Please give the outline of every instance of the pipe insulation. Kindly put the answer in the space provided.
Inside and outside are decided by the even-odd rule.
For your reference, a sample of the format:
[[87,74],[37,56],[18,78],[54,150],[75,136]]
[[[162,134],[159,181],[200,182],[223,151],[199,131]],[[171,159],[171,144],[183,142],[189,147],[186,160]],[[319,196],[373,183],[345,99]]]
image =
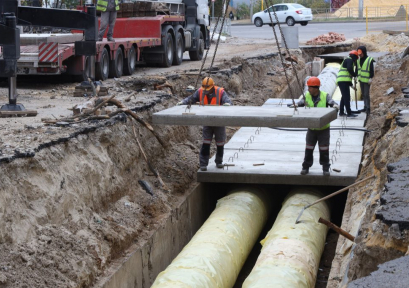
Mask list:
[[[320,90],[326,92],[331,95],[333,100],[340,101],[342,96],[339,88],[336,83],[337,76],[340,68],[340,63],[328,63],[326,66],[317,77],[321,80],[321,85]],[[357,83],[357,96],[358,100],[361,100],[361,91],[359,83]],[[355,101],[355,90],[351,87],[350,89],[351,101]],[[304,93],[308,92],[308,87],[306,84],[308,80],[311,76],[307,76],[305,80],[304,85]],[[302,94],[299,98],[302,99]]]
[[235,191],[218,201],[215,209],[210,216],[190,241],[166,269],[157,276],[152,288],[165,287],[189,287],[200,288],[233,287],[239,273],[264,226],[269,214],[268,199],[263,193],[255,189],[247,189],[239,191]]
[[298,188],[291,191],[284,201],[282,207],[272,228],[268,233],[265,239],[260,242],[263,246],[261,252],[253,269],[243,284],[242,288],[281,288],[291,288],[314,287],[319,266],[321,255],[324,249],[328,227],[317,222],[319,218],[329,219],[330,215],[329,207],[325,202],[321,202],[305,210],[302,215],[300,224],[295,224],[296,219],[304,206],[314,202],[322,197],[317,190],[306,188]]

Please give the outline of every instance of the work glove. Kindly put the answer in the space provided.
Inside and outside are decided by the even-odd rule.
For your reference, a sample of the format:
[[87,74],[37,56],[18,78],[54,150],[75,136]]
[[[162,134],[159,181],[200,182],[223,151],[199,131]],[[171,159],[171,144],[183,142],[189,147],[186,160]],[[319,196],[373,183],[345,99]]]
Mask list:
[[334,108],[338,111],[337,112],[339,111],[339,106],[336,104],[334,104],[332,108]]
[[368,83],[370,86],[372,82],[372,78],[370,78],[368,82]]
[[231,104],[229,103],[224,103],[223,106],[231,106]]
[[181,101],[176,104],[178,106],[183,105],[183,101]]

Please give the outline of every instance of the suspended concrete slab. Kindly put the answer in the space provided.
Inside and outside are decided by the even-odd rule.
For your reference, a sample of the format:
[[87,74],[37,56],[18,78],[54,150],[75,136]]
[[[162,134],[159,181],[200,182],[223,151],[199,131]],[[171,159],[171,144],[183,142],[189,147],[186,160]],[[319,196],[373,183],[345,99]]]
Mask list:
[[[319,153],[317,144],[314,153],[314,164],[310,169],[310,173],[306,175],[300,175],[304,156],[306,131],[296,131],[297,129],[290,129],[280,130],[256,127],[244,127],[238,130],[225,146],[224,164],[235,165],[220,169],[216,168],[214,162],[214,156],[209,162],[208,170],[206,172],[198,171],[197,178],[199,182],[282,184],[307,185],[346,186],[355,182],[360,166],[362,154],[362,147],[365,135],[365,131],[347,130],[363,128],[366,117],[366,113],[361,113],[357,118],[339,118],[331,123],[330,150],[331,168],[334,169],[329,177],[323,176],[322,167],[319,163]],[[266,104],[273,105],[270,98]]]
[[158,112],[153,115],[153,124],[172,125],[181,125],[185,126],[190,125],[213,126],[265,127],[319,128],[336,119],[337,115],[336,111],[332,108],[320,108],[298,109],[299,112],[294,114],[294,109],[286,107],[258,106],[205,106],[193,105],[188,114],[186,110],[186,105],[177,106]]

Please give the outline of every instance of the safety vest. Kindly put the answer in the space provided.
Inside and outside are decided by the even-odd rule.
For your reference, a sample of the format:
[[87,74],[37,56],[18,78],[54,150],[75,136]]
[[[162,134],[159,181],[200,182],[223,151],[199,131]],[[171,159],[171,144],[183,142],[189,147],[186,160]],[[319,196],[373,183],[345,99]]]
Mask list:
[[220,105],[223,93],[224,93],[224,88],[218,87],[219,86],[214,86],[215,90],[215,97],[212,98],[210,103],[209,103],[207,95],[204,95],[203,90],[202,88],[199,88],[200,103],[204,105]]
[[[327,96],[328,94],[326,92],[320,91],[320,99],[318,103],[314,104],[314,102],[310,93],[308,91],[305,95],[305,101],[308,107],[321,107],[326,108],[327,106]],[[320,128],[309,128],[312,130],[322,130],[326,129],[330,127],[330,125],[329,123]]]
[[[97,9],[95,10],[104,12],[106,11],[108,6],[108,1],[110,0],[98,0],[97,3]],[[120,8],[119,7],[119,1],[117,0],[115,0],[115,9],[117,12]]]
[[[352,82],[352,77],[346,67],[345,69],[343,66],[345,60],[343,60],[342,65],[341,63],[340,69],[337,75],[337,79],[336,82],[338,85],[338,82]],[[348,57],[345,59],[351,59],[352,61],[352,58]],[[355,67],[355,64],[352,65]]]
[[367,58],[364,62],[362,68],[360,65],[360,61],[358,61],[358,80],[363,83],[368,83],[370,78],[370,64],[373,59],[372,57],[367,57]]

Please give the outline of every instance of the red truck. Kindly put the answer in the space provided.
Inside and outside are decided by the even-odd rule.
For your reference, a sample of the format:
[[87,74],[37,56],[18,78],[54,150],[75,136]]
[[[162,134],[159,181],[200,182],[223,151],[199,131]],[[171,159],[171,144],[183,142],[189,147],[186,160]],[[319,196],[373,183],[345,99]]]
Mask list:
[[[146,10],[146,6],[160,3],[162,7],[159,12],[150,12],[157,15],[122,18],[117,18],[114,31],[115,42],[105,40],[96,42],[97,52],[95,62],[95,80],[103,80],[114,77],[118,78],[124,75],[131,75],[135,70],[136,65],[156,63],[164,67],[181,64],[183,59],[183,52],[188,51],[191,60],[201,60],[205,50],[210,47],[209,27],[210,23],[207,0],[171,0],[167,2],[138,1],[143,4]],[[89,74],[91,61],[86,56],[75,56],[74,42],[80,40],[75,38],[81,38],[83,34],[72,34],[47,35],[29,34],[21,34],[20,58],[17,63],[18,75],[51,75],[64,74],[77,75],[86,80]]]

